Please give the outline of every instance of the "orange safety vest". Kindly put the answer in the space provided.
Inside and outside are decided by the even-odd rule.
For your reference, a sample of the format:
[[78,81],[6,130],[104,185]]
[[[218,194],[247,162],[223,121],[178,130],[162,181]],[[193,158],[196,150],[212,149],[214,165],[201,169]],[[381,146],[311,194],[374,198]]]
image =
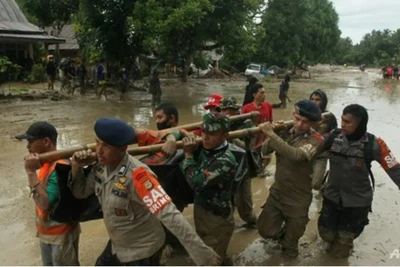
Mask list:
[[[68,233],[72,228],[71,224],[60,223],[53,221],[49,219],[49,211],[44,211],[36,204],[36,227],[39,234],[48,235],[62,235]],[[44,185],[46,190],[48,183],[48,179],[51,174],[55,169],[56,165],[59,164],[69,165],[69,162],[66,160],[60,160],[50,163],[46,163],[40,168],[38,178],[42,185]]]

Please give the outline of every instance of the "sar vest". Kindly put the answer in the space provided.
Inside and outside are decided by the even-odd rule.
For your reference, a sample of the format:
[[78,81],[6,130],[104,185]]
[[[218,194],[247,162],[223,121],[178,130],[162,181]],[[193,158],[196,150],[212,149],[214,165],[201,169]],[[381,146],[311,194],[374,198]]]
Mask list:
[[[50,214],[49,211],[45,211],[41,209],[37,204],[36,207],[36,227],[39,234],[46,235],[62,235],[67,233],[71,231],[73,227],[69,224],[61,223],[48,219]],[[59,160],[59,161],[48,163],[46,163],[40,168],[38,178],[40,182],[46,190],[48,184],[48,180],[50,175],[54,171],[57,164],[62,164],[69,165],[69,162],[66,160]]]

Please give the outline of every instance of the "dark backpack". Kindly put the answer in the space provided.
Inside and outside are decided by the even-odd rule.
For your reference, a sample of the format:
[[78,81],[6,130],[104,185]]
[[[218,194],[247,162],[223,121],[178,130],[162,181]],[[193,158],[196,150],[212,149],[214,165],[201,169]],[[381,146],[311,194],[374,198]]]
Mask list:
[[[374,176],[371,170],[371,166],[373,159],[373,148],[375,137],[375,135],[368,133],[367,132],[368,141],[364,146],[363,150],[364,156],[364,160],[370,176],[373,187],[373,190],[375,187],[375,181]],[[337,130],[333,130],[332,134],[329,136],[325,144],[325,148],[330,149],[334,142],[335,138],[337,138],[341,131],[340,129],[335,129]],[[333,153],[335,152],[329,151]],[[335,153],[335,154],[339,155],[339,154]],[[346,156],[340,154],[342,156]]]

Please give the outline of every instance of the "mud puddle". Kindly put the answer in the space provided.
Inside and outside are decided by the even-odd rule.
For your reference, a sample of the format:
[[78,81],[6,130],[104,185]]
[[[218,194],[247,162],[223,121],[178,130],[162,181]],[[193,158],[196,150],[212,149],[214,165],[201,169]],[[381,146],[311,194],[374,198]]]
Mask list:
[[[23,167],[23,157],[26,153],[26,143],[16,141],[11,137],[25,131],[33,121],[46,120],[54,124],[59,132],[58,146],[61,148],[83,143],[93,142],[93,123],[98,117],[105,116],[118,117],[127,121],[136,127],[155,128],[154,109],[151,105],[151,96],[143,92],[129,92],[128,97],[129,101],[119,102],[119,94],[112,94],[109,101],[98,100],[92,95],[56,102],[48,100],[40,101],[14,101],[0,105],[0,170],[0,213],[0,243],[4,249],[0,253],[0,265],[40,265],[38,241],[35,237],[34,216],[34,204],[28,197],[27,181]],[[310,220],[305,235],[300,242],[300,256],[295,260],[290,261],[282,258],[279,252],[274,249],[275,244],[261,240],[256,230],[248,230],[238,227],[244,223],[236,216],[237,226],[228,251],[234,258],[236,264],[245,265],[398,265],[399,259],[390,259],[390,253],[399,246],[400,234],[392,230],[398,223],[398,189],[377,164],[372,164],[377,184],[373,207],[374,212],[370,214],[370,223],[355,244],[356,250],[348,260],[335,260],[324,254],[323,245],[317,234],[316,221],[320,205],[317,193],[310,209]],[[368,130],[385,140],[396,156],[400,157],[400,144],[396,139],[400,123],[395,115],[399,112],[400,82],[393,80],[381,80],[378,70],[367,70],[363,73],[354,68],[339,68],[332,72],[329,68],[314,70],[311,80],[292,81],[289,93],[294,102],[308,97],[311,92],[318,88],[326,90],[330,102],[327,108],[339,118],[344,106],[351,103],[358,103],[368,107],[370,114],[370,121]],[[183,85],[172,80],[162,80],[163,92],[162,101],[175,103],[180,111],[180,124],[190,123],[201,119],[204,104],[211,93],[220,93],[226,96],[233,96],[242,102],[246,81],[214,80],[197,79]],[[104,247],[108,238],[102,221],[92,221],[83,224],[80,245],[81,265],[92,265]],[[270,176],[264,179],[256,178],[252,179],[254,204],[257,214],[268,195],[268,189],[274,178]],[[268,102],[278,102],[279,85],[282,80],[273,80],[265,84]],[[274,110],[274,120],[291,119],[292,108]],[[169,265],[178,265],[193,264],[184,256],[177,256],[165,261]],[[191,206],[183,213],[192,224]],[[274,173],[274,165],[268,167]]]

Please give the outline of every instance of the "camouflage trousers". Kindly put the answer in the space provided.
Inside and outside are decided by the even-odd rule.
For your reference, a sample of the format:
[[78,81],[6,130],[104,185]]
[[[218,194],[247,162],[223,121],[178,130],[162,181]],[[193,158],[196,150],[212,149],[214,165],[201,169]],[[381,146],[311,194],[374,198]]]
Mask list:
[[295,207],[286,205],[281,203],[272,196],[270,195],[267,200],[257,221],[257,227],[260,235],[264,238],[272,238],[270,239],[278,240],[282,247],[283,252],[287,252],[291,255],[296,256],[298,252],[298,242],[305,232],[306,226],[309,220],[308,215],[308,211],[309,207]]
[[234,230],[234,223],[233,216],[226,218],[218,216],[211,212],[207,211],[195,203],[194,206],[194,221],[197,233],[204,243],[214,249],[214,250],[221,258],[221,260],[224,260],[226,256],[228,246]]

